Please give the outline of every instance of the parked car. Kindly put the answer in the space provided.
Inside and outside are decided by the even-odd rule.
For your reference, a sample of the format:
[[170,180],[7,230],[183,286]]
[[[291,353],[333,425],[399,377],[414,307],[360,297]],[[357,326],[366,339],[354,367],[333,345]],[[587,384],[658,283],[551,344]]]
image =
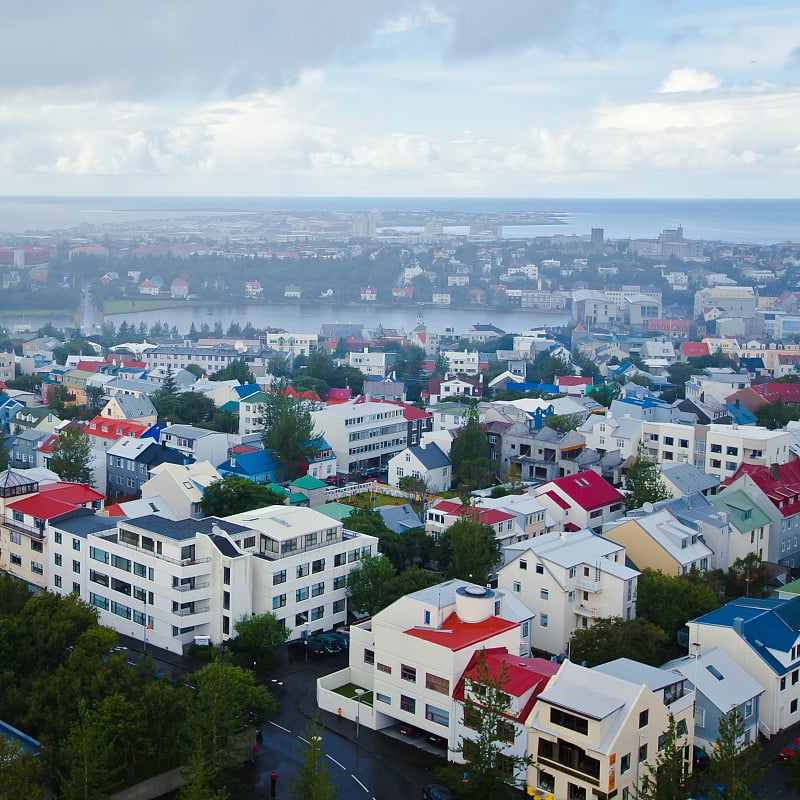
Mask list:
[[349,650],[349,642],[350,644],[349,634],[342,633],[338,631],[336,631],[326,634],[326,635],[335,639],[340,645],[342,649],[346,651]]
[[423,800],[455,800],[455,795],[451,789],[443,785],[437,784],[429,784],[423,787]]
[[417,736],[417,729],[413,726],[407,723],[400,723],[398,726],[398,731],[402,734],[414,738]]
[[693,771],[701,771],[707,768],[710,763],[710,758],[707,752],[703,749],[695,745],[693,747]]
[[289,653],[296,656],[312,659],[319,659],[325,656],[327,653],[323,644],[315,642],[310,638],[306,639],[298,639],[288,642]]
[[800,750],[800,736],[790,742],[779,752],[778,757],[779,759],[784,760],[795,756],[798,750]]
[[426,738],[427,742],[437,747],[442,748],[447,748],[447,739],[441,736],[431,733],[427,733]]
[[332,654],[340,653],[344,648],[338,637],[334,634],[317,634],[314,638],[320,642],[323,643],[327,650]]

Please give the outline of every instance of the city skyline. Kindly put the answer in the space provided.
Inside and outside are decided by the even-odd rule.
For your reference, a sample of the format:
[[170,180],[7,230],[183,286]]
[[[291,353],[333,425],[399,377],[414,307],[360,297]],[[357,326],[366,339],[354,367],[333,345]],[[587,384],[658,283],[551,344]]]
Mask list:
[[794,6],[786,2],[707,2],[698,10],[693,3],[501,0],[490,5],[459,0],[356,1],[322,4],[300,0],[284,5],[238,0],[225,6],[176,0],[167,7],[116,6],[89,1],[81,13],[50,1],[35,9],[18,6],[6,12],[6,44],[0,55],[0,185],[6,195],[118,195],[609,197],[794,197],[800,159],[800,23]]

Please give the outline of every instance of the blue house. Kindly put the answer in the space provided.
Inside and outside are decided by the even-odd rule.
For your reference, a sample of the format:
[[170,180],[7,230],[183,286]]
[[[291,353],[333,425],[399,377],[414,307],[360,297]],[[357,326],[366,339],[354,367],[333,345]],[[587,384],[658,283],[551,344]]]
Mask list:
[[14,418],[18,411],[24,408],[24,405],[15,400],[4,395],[0,396],[0,425],[4,430],[9,431],[9,421]]
[[268,453],[264,449],[251,452],[231,455],[226,461],[216,467],[218,471],[224,478],[230,475],[250,480],[256,483],[271,483],[281,480],[282,465]]

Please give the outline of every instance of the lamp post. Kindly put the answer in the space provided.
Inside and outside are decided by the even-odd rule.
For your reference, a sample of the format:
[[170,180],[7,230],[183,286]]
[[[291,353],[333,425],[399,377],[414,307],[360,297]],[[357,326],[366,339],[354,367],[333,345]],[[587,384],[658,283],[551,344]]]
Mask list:
[[305,646],[305,661],[308,662],[308,620],[304,624],[303,638]]
[[145,591],[143,598],[144,615],[143,620],[143,653],[146,653],[147,645],[147,629],[148,625],[147,620],[147,596]]
[[357,704],[356,727],[356,744],[359,740],[360,720],[360,710],[361,700],[366,691],[362,688],[357,688],[354,690],[357,697]]

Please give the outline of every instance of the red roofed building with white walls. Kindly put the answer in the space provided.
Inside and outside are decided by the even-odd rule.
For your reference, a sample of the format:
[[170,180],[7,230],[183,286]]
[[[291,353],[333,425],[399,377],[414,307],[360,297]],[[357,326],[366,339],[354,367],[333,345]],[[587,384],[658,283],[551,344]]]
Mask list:
[[476,521],[487,525],[495,531],[496,538],[503,544],[509,543],[513,539],[515,516],[508,512],[493,508],[483,508],[464,505],[459,499],[440,500],[427,510],[425,520],[425,531],[436,540],[446,530],[456,522],[466,519]]
[[546,483],[534,489],[534,497],[543,504],[556,522],[566,530],[590,529],[599,532],[604,524],[620,518],[624,513],[624,498],[621,492],[591,469],[577,474],[563,477]]

